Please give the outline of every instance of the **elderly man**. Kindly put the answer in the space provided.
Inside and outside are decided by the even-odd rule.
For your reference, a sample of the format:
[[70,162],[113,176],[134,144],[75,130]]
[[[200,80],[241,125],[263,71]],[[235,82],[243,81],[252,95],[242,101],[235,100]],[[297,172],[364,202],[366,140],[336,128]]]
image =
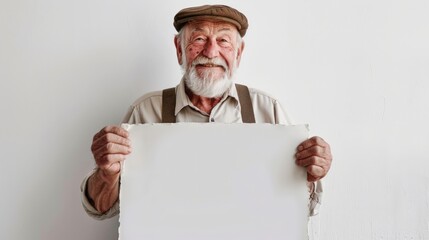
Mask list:
[[[239,65],[242,54],[245,46],[242,38],[246,33],[248,26],[247,18],[240,12],[230,7],[222,5],[206,5],[197,7],[183,9],[177,13],[174,19],[174,26],[178,32],[174,40],[178,62],[181,66],[184,72],[182,80],[177,87],[144,95],[132,105],[123,122],[128,123],[195,122],[251,123],[291,124],[277,100],[256,89],[249,89],[243,85],[233,84],[234,74]],[[91,148],[97,167],[82,183],[82,202],[87,213],[95,218],[100,219],[111,217],[117,214],[119,210],[118,198],[121,163],[132,150],[127,131],[117,126],[106,126],[94,136]],[[296,161],[298,165],[306,168],[311,195],[310,212],[314,215],[314,210],[318,204],[322,190],[319,180],[328,173],[332,158],[329,145],[320,137],[313,137],[297,145]]]

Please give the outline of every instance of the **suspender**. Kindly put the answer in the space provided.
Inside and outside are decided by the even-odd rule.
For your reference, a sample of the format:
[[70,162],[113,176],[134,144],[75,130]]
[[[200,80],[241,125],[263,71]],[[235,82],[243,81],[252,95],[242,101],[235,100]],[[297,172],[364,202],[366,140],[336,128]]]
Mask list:
[[163,90],[162,99],[162,123],[174,123],[176,122],[175,109],[176,103],[176,99],[175,88],[170,88]]
[[249,90],[247,86],[239,84],[235,84],[236,86],[238,96],[241,108],[241,112],[243,123],[255,123],[255,120],[254,113],[250,96]]
[[[250,96],[249,90],[246,85],[236,84],[235,83],[236,87],[238,96],[241,108],[241,112],[242,118],[243,123],[255,123],[255,118]],[[164,90],[163,89],[162,100],[162,123],[176,123],[176,118],[175,113],[176,99],[175,88],[169,88]]]

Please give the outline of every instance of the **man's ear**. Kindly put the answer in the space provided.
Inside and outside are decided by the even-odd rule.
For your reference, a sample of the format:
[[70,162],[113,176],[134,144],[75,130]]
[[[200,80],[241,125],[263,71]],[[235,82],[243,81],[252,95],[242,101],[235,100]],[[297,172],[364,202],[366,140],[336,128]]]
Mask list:
[[245,45],[244,41],[242,39],[241,44],[238,49],[237,52],[237,58],[236,56],[237,63],[237,67],[239,66],[241,59],[242,53],[244,49]]
[[182,54],[183,54],[181,46],[180,40],[178,36],[175,36],[174,41],[174,42],[176,49],[177,58],[179,65],[182,65],[183,61],[182,63]]

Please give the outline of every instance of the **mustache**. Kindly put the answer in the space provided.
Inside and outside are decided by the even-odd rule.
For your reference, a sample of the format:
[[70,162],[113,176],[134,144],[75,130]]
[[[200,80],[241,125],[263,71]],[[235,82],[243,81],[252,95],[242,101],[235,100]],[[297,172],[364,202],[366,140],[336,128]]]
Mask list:
[[211,59],[201,56],[198,56],[192,63],[192,67],[194,67],[197,65],[213,65],[220,66],[226,70],[228,70],[228,67],[226,63],[223,59],[219,58],[215,58]]

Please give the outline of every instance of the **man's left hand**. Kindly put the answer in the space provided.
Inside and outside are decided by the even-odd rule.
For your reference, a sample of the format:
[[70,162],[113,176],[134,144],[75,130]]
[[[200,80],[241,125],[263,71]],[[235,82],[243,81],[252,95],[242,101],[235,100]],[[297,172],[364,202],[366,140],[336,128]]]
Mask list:
[[319,180],[325,176],[328,172],[330,168],[332,160],[330,145],[321,138],[316,136],[303,142],[298,146],[296,156],[295,154],[297,164],[306,168],[307,172],[307,181],[312,182]]

